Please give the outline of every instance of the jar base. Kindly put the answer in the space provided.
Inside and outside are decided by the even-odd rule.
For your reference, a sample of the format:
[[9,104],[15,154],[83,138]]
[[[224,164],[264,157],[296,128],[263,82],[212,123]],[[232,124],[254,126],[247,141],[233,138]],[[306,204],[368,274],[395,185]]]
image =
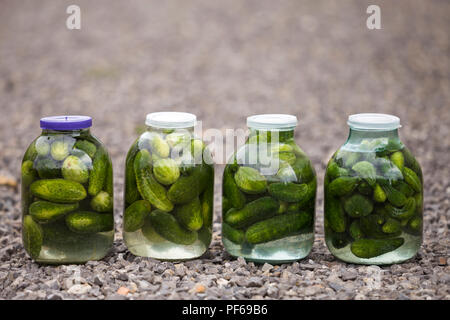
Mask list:
[[114,231],[109,232],[100,233],[88,242],[81,244],[80,243],[75,245],[71,244],[69,245],[61,243],[50,243],[43,245],[39,257],[35,261],[41,264],[57,265],[64,264],[82,264],[91,261],[100,260],[104,258],[108,253],[111,250],[114,239]]
[[243,257],[245,260],[257,263],[268,263],[273,264],[290,263],[304,258],[309,255],[313,245],[314,239],[313,232],[304,234],[293,236],[252,246],[248,245],[239,245],[230,241],[224,237],[222,241],[227,252],[234,257]]
[[326,240],[326,244],[329,250],[335,257],[344,262],[356,264],[369,265],[386,265],[397,264],[402,263],[414,257],[417,253],[420,248],[422,241],[421,236],[415,236],[404,233],[400,236],[405,239],[405,243],[401,246],[395,250],[381,255],[379,256],[367,259],[358,257],[354,255],[351,251],[351,244],[339,249],[334,248],[330,240]]
[[204,241],[197,239],[192,245],[184,245],[176,244],[165,239],[155,233],[151,236],[152,242],[146,237],[150,236],[145,237],[140,230],[133,232],[124,232],[124,241],[128,249],[133,255],[152,258],[163,261],[184,261],[197,258],[203,255],[209,247]]

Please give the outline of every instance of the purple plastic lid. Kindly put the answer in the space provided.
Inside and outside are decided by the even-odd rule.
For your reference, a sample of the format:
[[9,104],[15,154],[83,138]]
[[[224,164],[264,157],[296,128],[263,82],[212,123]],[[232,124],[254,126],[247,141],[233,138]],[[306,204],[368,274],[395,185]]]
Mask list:
[[63,131],[68,130],[78,130],[88,128],[92,126],[92,118],[88,116],[70,115],[68,116],[57,116],[45,117],[40,119],[40,125],[41,129],[54,130],[59,130]]

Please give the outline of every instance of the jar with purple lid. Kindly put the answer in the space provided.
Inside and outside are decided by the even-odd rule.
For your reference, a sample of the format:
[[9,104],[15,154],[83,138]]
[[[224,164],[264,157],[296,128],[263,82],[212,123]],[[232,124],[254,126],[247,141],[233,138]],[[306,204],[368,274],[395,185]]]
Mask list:
[[92,260],[102,259],[108,252],[112,246],[114,235],[113,200],[113,174],[111,161],[105,146],[91,134],[92,118],[85,116],[53,116],[40,119],[41,135],[34,140],[28,148],[22,161],[22,180],[21,184],[22,198],[22,235],[24,247],[29,256],[38,263],[55,264],[82,263]]

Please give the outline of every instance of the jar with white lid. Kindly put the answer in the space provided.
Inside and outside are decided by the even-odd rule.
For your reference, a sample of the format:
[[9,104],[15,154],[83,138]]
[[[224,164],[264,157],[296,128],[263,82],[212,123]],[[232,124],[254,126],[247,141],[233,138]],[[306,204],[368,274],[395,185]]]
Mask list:
[[123,233],[125,243],[130,251],[135,255],[170,261],[192,259],[201,256],[207,249],[211,241],[213,213],[214,169],[210,152],[202,140],[195,136],[194,130],[197,120],[194,114],[179,112],[157,112],[146,115],[146,130],[134,143],[128,152],[126,160],[124,202]]
[[332,157],[327,166],[324,184],[325,191],[324,214],[325,237],[327,246],[333,255],[346,262],[362,264],[389,264],[402,262],[416,255],[422,242],[423,200],[423,181],[421,167],[410,151],[404,145],[399,138],[400,118],[391,115],[372,113],[349,115],[348,122],[350,133],[346,142]]
[[274,263],[290,262],[304,258],[310,253],[314,239],[315,202],[317,185],[315,171],[310,160],[294,140],[294,130],[297,124],[297,119],[294,115],[280,114],[264,114],[247,117],[247,123],[250,133],[245,143],[231,158],[225,168],[223,177],[222,220],[222,240],[226,250],[233,256],[241,256],[250,261]]

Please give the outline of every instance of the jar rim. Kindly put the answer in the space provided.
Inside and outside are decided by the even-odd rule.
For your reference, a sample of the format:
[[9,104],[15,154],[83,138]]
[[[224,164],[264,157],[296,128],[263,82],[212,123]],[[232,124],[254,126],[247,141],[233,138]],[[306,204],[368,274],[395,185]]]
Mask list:
[[196,125],[197,121],[196,115],[191,113],[181,112],[156,112],[147,114],[145,124],[148,126],[171,129],[172,128],[185,128],[192,127]]
[[297,126],[298,121],[296,115],[284,114],[260,114],[258,115],[254,115],[247,117],[247,125],[249,128],[261,130],[291,130]]
[[397,129],[401,127],[400,122],[400,118],[396,116],[388,114],[378,113],[361,113],[357,114],[349,115],[347,123],[351,129],[370,130],[382,131],[393,130]]
[[60,116],[54,116],[44,117],[40,119],[40,125],[41,129],[48,130],[64,131],[79,130],[89,128],[92,126],[92,118],[88,116],[74,115],[64,115]]

